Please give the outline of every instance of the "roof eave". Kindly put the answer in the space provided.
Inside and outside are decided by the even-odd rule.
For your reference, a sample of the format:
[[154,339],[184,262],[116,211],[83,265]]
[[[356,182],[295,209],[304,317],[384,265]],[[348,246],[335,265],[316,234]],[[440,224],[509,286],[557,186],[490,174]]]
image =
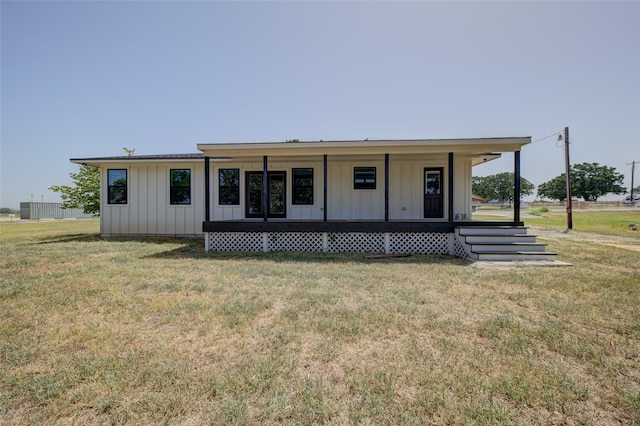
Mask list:
[[207,144],[198,144],[196,148],[209,155],[232,157],[240,157],[266,155],[318,155],[322,154],[337,155],[344,155],[370,153],[406,154],[428,152],[467,152],[475,150],[479,152],[511,152],[520,150],[522,146],[531,142],[531,137],[514,137],[510,138],[445,139],[395,140],[353,141],[333,141],[279,142]]
[[190,154],[179,154],[157,155],[124,156],[102,157],[80,158],[71,158],[69,162],[82,165],[88,165],[98,167],[102,164],[109,164],[133,162],[142,162],[151,163],[155,162],[159,163],[176,162],[201,162],[204,158],[204,153],[194,153]]

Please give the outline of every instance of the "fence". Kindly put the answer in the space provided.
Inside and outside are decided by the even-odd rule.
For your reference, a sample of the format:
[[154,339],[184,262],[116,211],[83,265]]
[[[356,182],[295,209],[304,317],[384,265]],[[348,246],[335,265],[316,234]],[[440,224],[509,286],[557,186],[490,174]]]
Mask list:
[[[572,208],[575,209],[603,208],[615,208],[630,207],[631,203],[626,203],[622,201],[594,201],[596,202],[578,201],[574,200],[572,203]],[[551,207],[557,207],[562,208],[566,207],[566,202],[555,202],[537,201],[529,203],[530,207],[540,207],[544,206]]]

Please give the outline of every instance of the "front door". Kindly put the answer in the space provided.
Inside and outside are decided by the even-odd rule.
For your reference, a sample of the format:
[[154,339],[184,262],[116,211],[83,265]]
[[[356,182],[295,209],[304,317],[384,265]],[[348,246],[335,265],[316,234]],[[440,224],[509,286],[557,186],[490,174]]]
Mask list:
[[443,210],[443,168],[424,168],[424,218],[443,218],[444,211]]
[[[286,218],[286,172],[282,171],[267,171],[267,216],[274,218]],[[255,172],[246,172],[246,218],[253,218],[264,217],[263,194],[263,171]]]

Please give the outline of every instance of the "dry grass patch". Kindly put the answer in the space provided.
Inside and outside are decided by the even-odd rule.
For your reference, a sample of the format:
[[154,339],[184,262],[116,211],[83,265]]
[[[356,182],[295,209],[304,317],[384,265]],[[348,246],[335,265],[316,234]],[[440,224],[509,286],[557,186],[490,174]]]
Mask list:
[[640,315],[636,305],[640,295],[640,266],[637,252],[568,239],[549,239],[550,248],[575,267],[484,271],[447,256],[423,256],[371,262],[358,255],[280,254],[203,254],[201,241],[158,239],[100,239],[95,220],[45,223],[0,223],[0,424],[48,423],[313,424],[335,423],[416,424],[640,424]]

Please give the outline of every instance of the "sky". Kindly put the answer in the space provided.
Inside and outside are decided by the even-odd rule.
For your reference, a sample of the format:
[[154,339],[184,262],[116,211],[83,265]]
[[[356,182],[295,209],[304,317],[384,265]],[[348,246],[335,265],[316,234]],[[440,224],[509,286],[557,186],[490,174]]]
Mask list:
[[[522,148],[521,175],[536,186],[564,173],[564,149],[555,136],[569,126],[571,163],[596,162],[625,174],[625,186],[630,187],[631,161],[640,161],[640,2],[521,1],[501,2],[276,2],[4,1],[0,5],[0,207],[18,207],[21,201],[60,202],[60,196],[47,188],[72,183],[69,174],[79,169],[69,158],[124,155],[123,147],[134,148],[136,154],[197,153],[197,143],[314,140],[414,139],[531,136],[535,142]],[[503,158],[474,168],[474,176],[513,171],[513,155],[506,153]],[[634,181],[640,185],[639,166]]]

